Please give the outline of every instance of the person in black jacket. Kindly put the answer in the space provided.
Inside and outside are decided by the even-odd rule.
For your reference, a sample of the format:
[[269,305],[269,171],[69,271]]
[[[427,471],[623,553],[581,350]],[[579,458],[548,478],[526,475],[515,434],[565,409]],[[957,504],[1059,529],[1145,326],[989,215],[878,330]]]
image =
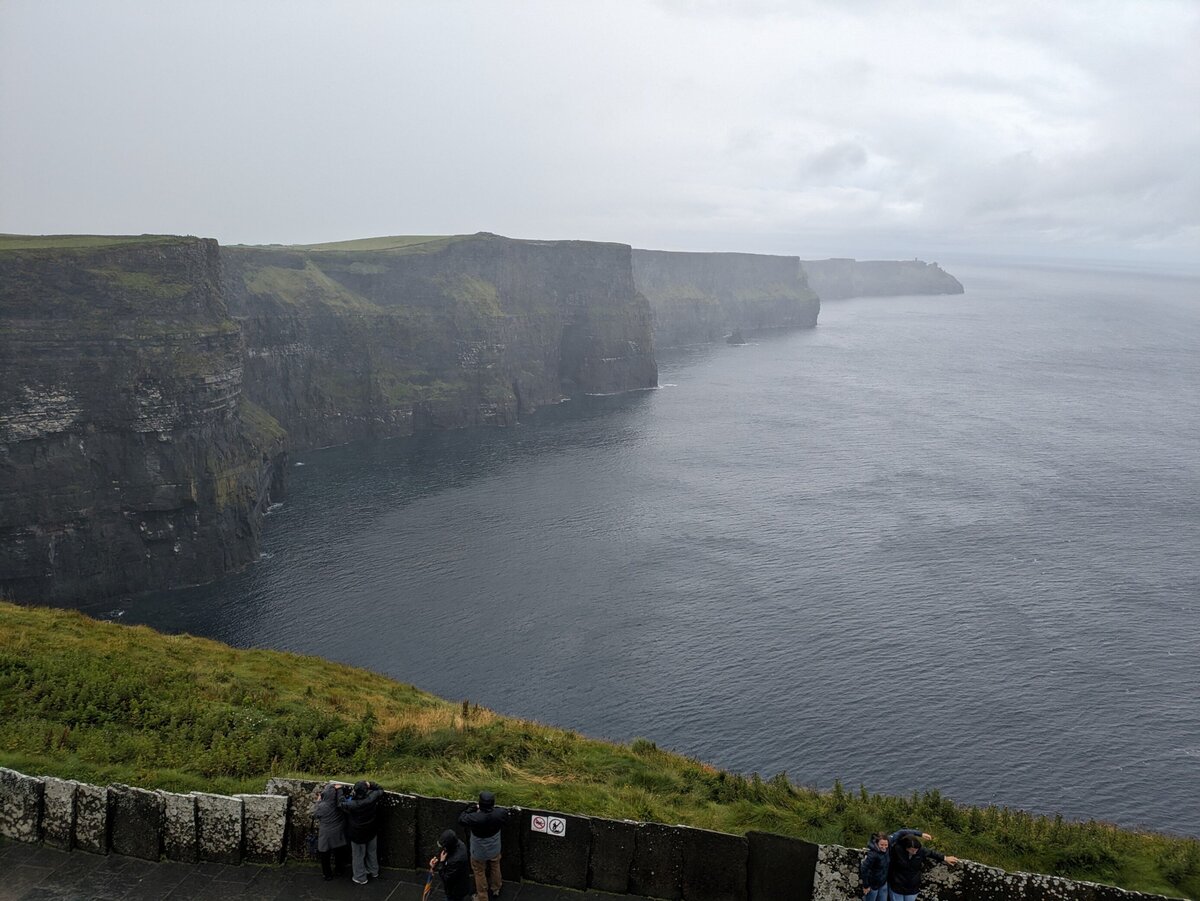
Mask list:
[[487,790],[479,794],[479,803],[470,805],[459,817],[459,823],[468,830],[470,837],[470,861],[475,881],[476,901],[486,901],[499,896],[502,887],[501,862],[501,829],[505,822],[521,813],[519,807],[508,808],[496,807],[494,794]]
[[888,851],[890,840],[886,833],[879,832],[872,835],[867,851],[859,866],[860,884],[863,893],[864,901],[889,901],[887,877],[889,862]]
[[377,816],[379,804],[384,794],[378,784],[364,780],[356,783],[352,795],[342,800],[342,805],[346,812],[348,836],[351,844],[352,853],[353,881],[358,884],[366,884],[369,878],[377,878],[379,874],[377,851],[377,839],[378,829]]
[[892,901],[916,901],[921,887],[922,874],[932,861],[942,861],[951,865],[957,864],[959,859],[925,848],[921,840],[933,840],[931,835],[912,829],[901,829],[890,836],[888,884]]
[[430,860],[430,869],[437,868],[441,877],[447,901],[466,901],[473,893],[471,871],[466,848],[459,840],[455,832],[448,829],[443,832],[439,842],[440,852]]

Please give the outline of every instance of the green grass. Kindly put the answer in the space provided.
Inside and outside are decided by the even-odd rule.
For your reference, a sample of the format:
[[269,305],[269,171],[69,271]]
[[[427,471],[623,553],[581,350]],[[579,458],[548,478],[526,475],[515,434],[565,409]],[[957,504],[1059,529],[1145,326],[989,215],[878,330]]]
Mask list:
[[384,236],[311,244],[283,245],[248,245],[262,249],[275,249],[299,251],[336,252],[391,251],[414,252],[423,252],[440,250],[452,243],[472,237],[468,235],[439,236],[435,235],[413,235],[409,236]]
[[871,831],[913,824],[933,833],[941,850],[997,866],[1107,882],[1138,890],[1195,897],[1200,894],[1200,841],[1075,822],[1004,809],[960,807],[932,791],[905,799],[844,790],[820,792],[794,785],[783,773],[767,780],[730,773],[661,749],[646,739],[622,745],[589,739],[572,732],[503,716],[467,702],[450,702],[376,674],[314,658],[273,651],[233,649],[212,641],[93,621],[77,613],[0,604],[0,763],[26,772],[181,790],[259,791],[269,775],[353,779],[365,774],[396,790],[463,798],[490,787],[509,803],[603,816],[686,824],[736,833],[758,829],[860,847]]
[[173,243],[196,240],[188,237],[168,235],[113,236],[99,235],[43,235],[39,236],[27,235],[0,234],[0,251],[53,249],[62,250],[91,249],[133,244],[158,244]]
[[320,305],[336,310],[364,312],[380,312],[380,307],[328,276],[310,261],[306,261],[303,268],[292,268],[267,265],[247,268],[244,277],[247,290],[252,294],[272,296],[286,303],[297,306]]

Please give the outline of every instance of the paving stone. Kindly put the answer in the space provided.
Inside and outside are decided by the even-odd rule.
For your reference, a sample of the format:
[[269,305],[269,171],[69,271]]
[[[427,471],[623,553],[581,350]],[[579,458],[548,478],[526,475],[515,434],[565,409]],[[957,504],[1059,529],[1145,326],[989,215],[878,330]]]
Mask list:
[[164,804],[164,827],[163,836],[164,854],[169,860],[187,863],[196,863],[199,859],[199,836],[195,795],[160,791]]
[[108,850],[108,827],[109,793],[108,787],[79,783],[76,787],[75,816],[73,842],[75,848],[97,854],[105,854]]
[[243,803],[243,844],[245,859],[250,862],[275,864],[282,863],[287,834],[289,801],[286,796],[268,794],[262,795],[236,795]]
[[0,768],[0,836],[23,842],[35,842],[39,841],[44,787],[43,780],[5,768]]
[[243,804],[240,798],[198,792],[194,793],[196,804],[200,860],[235,865],[241,863],[243,834]]
[[53,777],[43,777],[43,808],[41,826],[41,839],[46,845],[68,851],[72,849],[76,802],[77,782]]

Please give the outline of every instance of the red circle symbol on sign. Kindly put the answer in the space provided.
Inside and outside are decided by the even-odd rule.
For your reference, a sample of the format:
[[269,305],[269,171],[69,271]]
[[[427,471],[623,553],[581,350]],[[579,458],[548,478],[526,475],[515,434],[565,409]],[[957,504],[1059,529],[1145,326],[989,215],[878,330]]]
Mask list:
[[546,828],[546,821],[544,817],[540,816],[534,816],[532,819],[532,825],[534,829],[543,830]]

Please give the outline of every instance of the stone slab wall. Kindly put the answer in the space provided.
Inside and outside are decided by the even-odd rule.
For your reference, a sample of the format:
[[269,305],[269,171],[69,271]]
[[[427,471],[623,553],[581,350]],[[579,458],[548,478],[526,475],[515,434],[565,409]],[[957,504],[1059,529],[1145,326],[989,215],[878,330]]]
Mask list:
[[[600,819],[545,811],[524,810],[506,826],[502,839],[505,879],[677,901],[761,901],[786,897],[798,901],[842,901],[859,897],[857,870],[863,851],[760,832],[738,836],[681,826]],[[158,860],[276,863],[310,859],[307,840],[318,832],[312,813],[318,781],[271,779],[262,795],[179,794],[118,785],[99,787],[51,777],[36,778],[0,767],[0,836],[15,840]],[[964,860],[956,866],[936,865],[926,876],[921,901],[1172,901],[1164,897],[1042,875],[1007,872]],[[442,831],[456,825],[468,801],[385,792],[379,845],[382,866],[424,870]],[[534,816],[552,816],[565,820],[563,835],[548,835],[531,829]]]

